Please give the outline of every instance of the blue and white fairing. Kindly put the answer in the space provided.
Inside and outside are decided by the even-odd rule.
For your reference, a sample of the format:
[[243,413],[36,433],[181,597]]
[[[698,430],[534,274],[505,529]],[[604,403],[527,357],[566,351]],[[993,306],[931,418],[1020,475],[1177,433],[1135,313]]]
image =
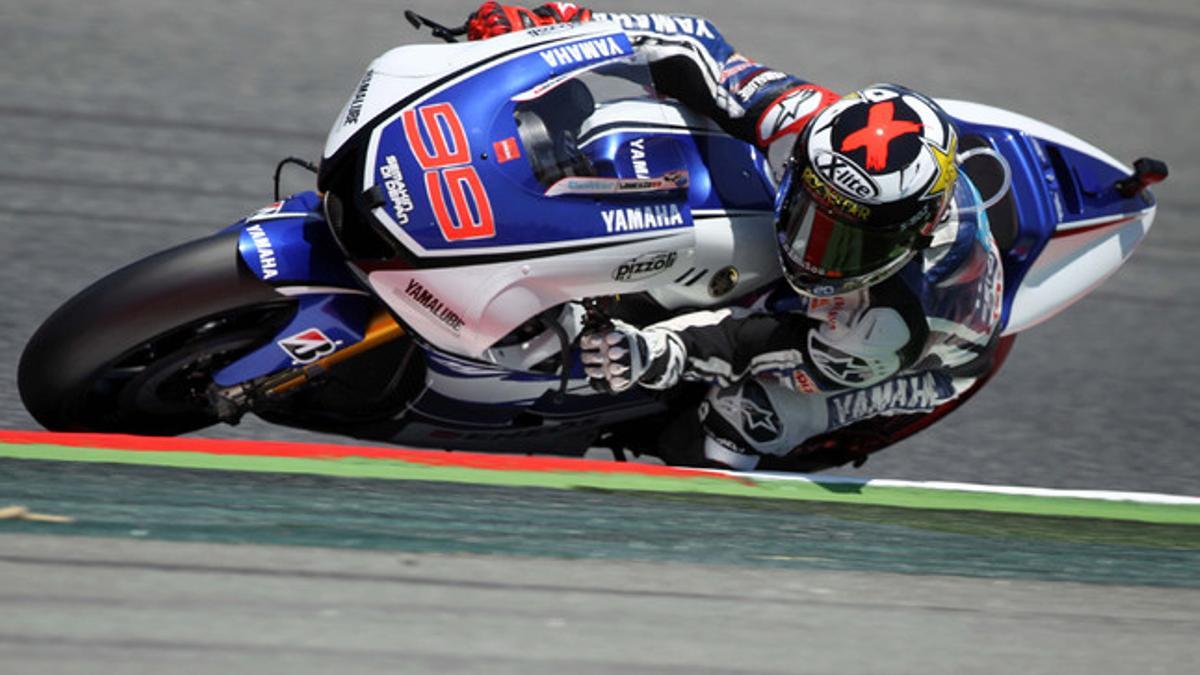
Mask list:
[[[372,64],[329,138],[327,159],[351,143],[365,144],[361,191],[376,198],[370,216],[402,248],[403,264],[364,267],[369,286],[413,329],[439,350],[522,369],[556,351],[556,342],[545,336],[543,345],[493,349],[498,342],[533,317],[572,300],[623,293],[652,292],[665,306],[711,306],[770,282],[778,276],[770,215],[774,193],[765,158],[749,145],[735,140],[680,106],[645,97],[650,73],[637,57],[627,35],[613,23],[553,26],[468,44],[407,46],[389,52]],[[590,96],[580,122],[570,129],[572,150],[586,156],[588,169],[548,178],[534,169],[541,150],[517,114],[581,82]],[[727,267],[735,267],[735,288],[710,292],[709,279]],[[571,338],[580,326],[566,321]]]
[[1156,201],[1149,189],[1129,196],[1120,193],[1116,183],[1130,176],[1133,170],[1100,149],[1067,132],[1037,120],[1002,109],[965,101],[944,100],[939,103],[957,120],[962,138],[975,137],[1000,154],[1011,168],[1012,184],[1008,197],[989,211],[993,231],[998,234],[1005,274],[1003,333],[1010,336],[1047,320],[1088,294],[1116,271],[1148,233],[1156,214]]
[[228,387],[273,373],[305,365],[362,340],[376,301],[360,287],[333,239],[321,208],[321,197],[315,193],[305,192],[263,208],[232,225],[226,231],[239,231],[238,252],[246,267],[260,279],[274,286],[282,298],[295,298],[298,310],[275,340],[264,345],[215,374],[214,381],[219,386]]

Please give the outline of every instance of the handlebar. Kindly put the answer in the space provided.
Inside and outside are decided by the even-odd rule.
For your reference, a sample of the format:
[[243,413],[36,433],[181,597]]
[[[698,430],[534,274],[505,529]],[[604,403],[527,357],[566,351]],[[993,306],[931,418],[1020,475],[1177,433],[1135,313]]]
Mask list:
[[465,22],[462,26],[452,28],[441,25],[419,14],[412,10],[405,10],[404,16],[415,29],[419,30],[423,27],[427,27],[431,29],[432,35],[449,43],[457,43],[456,37],[466,35],[468,30]]

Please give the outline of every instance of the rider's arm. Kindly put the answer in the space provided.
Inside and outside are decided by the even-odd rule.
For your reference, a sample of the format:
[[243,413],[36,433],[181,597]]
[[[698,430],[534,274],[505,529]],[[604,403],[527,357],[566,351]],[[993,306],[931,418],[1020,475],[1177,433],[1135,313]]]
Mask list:
[[716,121],[728,133],[763,148],[786,135],[798,133],[811,116],[839,98],[834,92],[787,73],[771,69],[737,52],[710,21],[702,17],[685,15],[639,14],[593,12],[592,19],[618,22],[631,37],[635,47],[649,61],[656,89]]
[[928,326],[918,304],[896,283],[885,283],[878,287],[838,299],[812,302],[800,311],[781,311],[763,306],[755,309],[734,308],[690,313],[640,330],[626,324],[582,343],[591,378],[598,384],[619,392],[636,382],[649,389],[669,389],[682,380],[711,382],[722,387],[770,371],[790,374],[800,391],[814,393],[859,388],[874,385],[911,367],[920,356],[928,336]]
[[685,15],[608,13],[596,12],[567,3],[549,3],[532,10],[487,2],[471,17],[469,35],[474,40],[535,26],[568,21],[607,20],[620,24],[630,36],[636,49],[649,60],[656,90],[680,101],[712,119],[730,134],[764,148],[782,137],[799,132],[810,116],[839,98],[832,91],[783,72],[770,69],[738,53],[709,21],[701,17]]
[[[766,371],[790,372],[800,390],[826,392],[869,386],[891,377],[914,363],[926,334],[918,322],[908,319],[897,308],[885,306],[865,306],[858,309],[824,317],[810,313],[750,313],[729,309],[689,314],[648,328],[647,332],[665,330],[673,333],[682,349],[680,375],[681,379],[707,381],[723,386]],[[675,384],[670,377],[656,379],[644,378],[641,385],[654,389],[667,388]]]

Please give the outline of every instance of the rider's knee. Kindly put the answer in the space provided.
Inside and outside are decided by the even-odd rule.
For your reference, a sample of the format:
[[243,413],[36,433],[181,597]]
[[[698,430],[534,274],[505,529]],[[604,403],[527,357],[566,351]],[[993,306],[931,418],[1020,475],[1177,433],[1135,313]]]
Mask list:
[[739,470],[754,469],[762,455],[784,456],[805,439],[824,427],[826,415],[818,397],[799,394],[786,387],[770,381],[748,379],[726,388],[712,388],[700,411],[705,433],[704,451],[707,459]]

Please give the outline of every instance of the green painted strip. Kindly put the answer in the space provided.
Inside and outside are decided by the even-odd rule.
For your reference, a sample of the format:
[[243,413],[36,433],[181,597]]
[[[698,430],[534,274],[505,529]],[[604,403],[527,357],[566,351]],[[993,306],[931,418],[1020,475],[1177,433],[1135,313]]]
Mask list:
[[581,489],[693,494],[779,500],[827,502],[919,509],[958,510],[1200,526],[1200,506],[1136,503],[1073,498],[967,492],[901,487],[794,481],[745,480],[733,482],[727,478],[681,478],[638,475],[574,472],[503,471],[447,466],[433,466],[401,461],[354,459],[329,460],[172,452],[134,452],[47,445],[0,445],[0,457],[14,459],[127,464],[205,470],[304,474],[357,478],[444,482],[569,490]]

